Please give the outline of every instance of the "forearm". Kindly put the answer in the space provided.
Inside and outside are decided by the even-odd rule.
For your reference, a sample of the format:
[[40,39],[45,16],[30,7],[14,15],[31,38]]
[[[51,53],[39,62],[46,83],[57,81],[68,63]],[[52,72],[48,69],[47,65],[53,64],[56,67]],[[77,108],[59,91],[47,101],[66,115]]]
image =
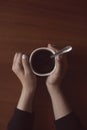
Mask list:
[[18,109],[32,113],[32,107],[34,95],[34,92],[32,92],[32,93],[27,90],[22,89],[21,95],[19,100],[17,106]]
[[72,112],[67,115],[55,121],[56,130],[85,130],[84,126],[83,126],[78,118],[74,112]]
[[67,115],[71,112],[71,109],[69,105],[61,91],[60,89],[59,91],[59,87],[55,87],[57,88],[55,90],[53,86],[53,90],[50,91],[50,95],[52,103],[53,110],[54,114],[55,120],[59,119]]
[[32,130],[33,129],[34,117],[34,113],[31,113],[17,109],[16,108],[12,117],[8,123],[7,130]]
[[32,107],[34,95],[34,92],[30,92],[30,91],[23,88],[22,89],[21,96],[20,96],[17,106],[17,108],[14,113],[10,121],[9,121],[7,129],[10,130],[28,130],[28,129],[32,130],[33,129],[34,115],[32,111]]

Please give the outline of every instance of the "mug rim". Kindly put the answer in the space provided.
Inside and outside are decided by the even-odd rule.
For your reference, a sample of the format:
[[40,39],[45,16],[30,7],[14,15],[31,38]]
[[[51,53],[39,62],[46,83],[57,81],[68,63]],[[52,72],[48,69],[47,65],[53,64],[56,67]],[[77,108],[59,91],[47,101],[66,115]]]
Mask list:
[[30,66],[33,73],[38,76],[48,76],[52,74],[56,68],[56,63],[52,71],[51,72],[42,74],[35,72],[32,66],[31,61],[33,54],[39,50],[47,50],[53,53],[54,54],[56,53],[51,49],[47,47],[41,47],[34,49],[31,53],[29,59]]

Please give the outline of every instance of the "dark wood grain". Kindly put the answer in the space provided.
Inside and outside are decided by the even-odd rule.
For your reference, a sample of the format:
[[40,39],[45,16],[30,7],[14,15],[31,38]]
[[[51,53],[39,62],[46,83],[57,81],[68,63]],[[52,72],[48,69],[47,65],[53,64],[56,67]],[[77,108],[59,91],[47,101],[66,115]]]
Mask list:
[[[59,49],[67,45],[72,45],[73,49],[72,53],[68,56],[69,64],[70,64],[69,71],[64,82],[64,91],[73,108],[77,114],[83,124],[87,127],[87,9],[86,5],[87,5],[85,0],[81,1],[77,0],[78,1],[64,0],[54,0],[56,1],[50,0],[43,1],[37,0],[5,0],[0,2],[0,130],[6,130],[7,124],[13,112],[19,97],[21,90],[21,84],[12,72],[11,69],[13,57],[16,52],[23,52],[29,54],[31,53],[33,49],[43,46],[47,46],[48,42],[55,44]],[[47,92],[45,84],[43,85],[44,79],[39,79],[38,89],[35,101],[35,109],[36,115],[34,129],[37,130],[55,130],[53,122],[54,119],[51,104],[50,98]]]

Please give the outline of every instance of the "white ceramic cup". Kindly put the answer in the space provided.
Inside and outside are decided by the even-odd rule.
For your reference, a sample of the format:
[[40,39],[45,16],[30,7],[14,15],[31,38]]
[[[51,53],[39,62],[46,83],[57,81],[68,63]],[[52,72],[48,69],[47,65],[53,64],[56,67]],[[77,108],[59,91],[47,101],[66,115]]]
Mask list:
[[[56,53],[51,49],[47,47],[41,47],[39,48],[38,48],[32,51],[31,55],[30,53],[29,61],[32,72],[36,75],[41,76],[47,76],[51,75],[54,71],[56,67],[55,62],[55,58],[54,58],[50,60],[54,60],[54,61],[53,65],[54,63],[52,70],[51,70],[48,72],[37,72],[35,69],[33,63],[32,65],[33,61],[33,57],[37,54],[38,54],[39,51],[40,55],[38,56],[41,56],[41,51],[45,51],[51,54],[51,55]],[[40,69],[39,65],[38,65],[37,61],[34,63],[37,68]],[[42,65],[43,67],[43,62],[45,57],[46,59],[46,55],[43,59],[41,59]],[[43,70],[44,69],[40,70],[43,71]],[[45,52],[44,54],[46,54]],[[41,63],[40,62],[40,64],[41,64]],[[50,67],[50,64],[49,65]],[[45,66],[46,68],[46,65]]]

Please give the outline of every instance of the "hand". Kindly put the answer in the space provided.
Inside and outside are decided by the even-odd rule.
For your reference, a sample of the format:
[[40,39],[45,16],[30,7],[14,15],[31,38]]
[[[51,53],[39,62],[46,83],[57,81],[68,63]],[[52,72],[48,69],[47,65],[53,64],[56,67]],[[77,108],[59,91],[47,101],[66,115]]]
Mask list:
[[21,82],[23,87],[23,91],[24,90],[27,92],[33,93],[31,92],[35,91],[36,87],[36,77],[32,72],[29,64],[28,57],[26,55],[22,55],[22,53],[16,53],[14,57],[12,68],[13,72],[14,72]]
[[[67,61],[65,55],[63,56],[57,56],[55,59],[56,68],[54,72],[49,76],[47,78],[46,82],[47,88],[49,93],[55,89],[58,90],[64,76],[68,66]],[[53,45],[49,44],[48,43],[48,48],[52,49],[55,53],[56,52],[59,51],[55,48],[51,46]]]
[[14,72],[21,82],[22,84],[22,88],[23,86],[20,98],[18,102],[17,108],[24,111],[32,112],[32,105],[35,91],[36,87],[36,77],[32,72],[29,64],[28,57],[26,55],[22,55],[22,53],[16,53],[14,57],[12,68],[13,72]]

